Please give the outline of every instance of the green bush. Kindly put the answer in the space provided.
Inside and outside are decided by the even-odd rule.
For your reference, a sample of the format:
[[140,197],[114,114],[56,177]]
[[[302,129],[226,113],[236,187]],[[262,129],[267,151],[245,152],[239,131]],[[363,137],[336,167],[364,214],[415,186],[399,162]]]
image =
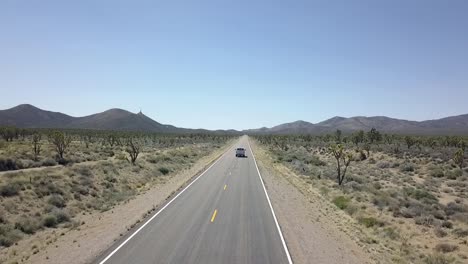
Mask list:
[[46,215],[43,220],[43,225],[47,227],[56,227],[56,226],[58,223],[57,219],[54,215],[48,214],[50,215]]
[[351,200],[349,198],[342,196],[337,196],[339,197],[335,197],[332,201],[337,207],[343,210],[347,208]]
[[2,171],[17,170],[18,168],[16,162],[10,159],[5,159],[7,160],[1,159],[0,160],[0,171]]
[[0,224],[0,246],[8,247],[12,245],[16,242],[21,239],[21,235],[20,231],[13,228],[13,226],[4,224]]
[[57,163],[54,159],[50,158],[48,158],[42,161],[42,166],[53,166],[57,165]]
[[384,230],[384,235],[389,238],[393,240],[395,240],[401,237],[400,236],[400,235],[396,229],[392,227],[386,227]]
[[48,203],[59,208],[62,208],[66,206],[66,202],[62,196],[60,195],[53,195],[48,199]]
[[9,197],[14,196],[19,194],[20,189],[21,189],[19,184],[17,183],[7,183],[7,184],[0,187],[0,195],[4,197]]
[[384,224],[385,223],[381,222],[375,218],[373,217],[361,217],[359,218],[358,219],[359,223],[360,223],[366,227],[368,228],[376,226],[383,226]]
[[170,171],[168,168],[164,167],[160,167],[159,170],[163,175],[165,175],[169,173]]
[[39,228],[39,226],[36,220],[26,216],[24,216],[18,220],[15,224],[15,228],[22,231],[23,233],[30,234],[34,234]]
[[405,172],[414,172],[415,170],[415,165],[411,163],[405,163],[401,165],[400,166],[400,171]]
[[437,167],[432,170],[431,169],[430,176],[438,178],[440,178],[444,177],[444,172],[441,168]]
[[463,171],[458,168],[451,170],[446,173],[447,180],[448,179],[454,180],[463,175]]
[[425,201],[429,203],[433,203],[438,201],[438,199],[433,195],[427,191],[426,190],[418,189],[410,187],[407,187],[403,189],[404,194],[408,196],[417,200],[421,200]]
[[55,217],[57,221],[57,223],[61,223],[70,221],[70,217],[68,213],[66,211],[58,209],[57,209],[52,212],[52,213]]

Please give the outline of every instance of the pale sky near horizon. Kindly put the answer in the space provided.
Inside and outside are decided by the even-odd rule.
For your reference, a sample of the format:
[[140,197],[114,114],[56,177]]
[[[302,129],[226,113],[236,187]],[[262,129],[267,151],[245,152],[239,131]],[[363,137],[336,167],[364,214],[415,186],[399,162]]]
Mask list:
[[45,110],[58,111],[75,116],[83,116],[113,108],[121,108],[134,112],[140,111],[159,122],[188,128],[237,129],[255,128],[300,120],[316,123],[334,116],[382,115],[409,120],[424,120],[468,113],[468,5],[468,1],[455,0],[447,1],[414,0],[362,1],[279,1],[275,0],[123,1],[110,0],[50,1],[1,0],[0,6],[0,110],[28,102]]

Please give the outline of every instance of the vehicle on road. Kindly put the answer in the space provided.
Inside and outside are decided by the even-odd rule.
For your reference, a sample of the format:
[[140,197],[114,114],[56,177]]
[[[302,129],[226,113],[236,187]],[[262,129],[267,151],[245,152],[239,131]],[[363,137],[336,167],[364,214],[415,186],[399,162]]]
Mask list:
[[236,157],[246,157],[245,152],[245,148],[237,148],[236,151]]

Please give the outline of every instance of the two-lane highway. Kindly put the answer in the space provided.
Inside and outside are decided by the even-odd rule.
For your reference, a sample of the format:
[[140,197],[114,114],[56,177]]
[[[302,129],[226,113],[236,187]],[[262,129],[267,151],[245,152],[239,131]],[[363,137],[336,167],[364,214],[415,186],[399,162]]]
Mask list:
[[230,149],[207,170],[129,237],[121,241],[105,252],[95,262],[100,264],[157,263],[292,263],[275,216],[268,198],[249,144],[248,138],[244,135],[234,147],[242,147],[246,149],[247,158],[236,158],[234,148]]

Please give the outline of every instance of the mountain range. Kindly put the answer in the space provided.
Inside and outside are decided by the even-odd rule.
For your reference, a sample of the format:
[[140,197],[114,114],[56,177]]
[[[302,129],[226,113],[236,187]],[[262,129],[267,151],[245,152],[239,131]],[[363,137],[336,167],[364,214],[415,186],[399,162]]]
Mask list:
[[134,113],[121,109],[112,109],[99,113],[82,117],[74,117],[58,112],[43,110],[29,104],[23,104],[12,108],[0,111],[0,126],[14,126],[24,128],[54,128],[87,129],[128,131],[141,131],[165,133],[221,133],[270,134],[321,134],[333,132],[339,129],[345,133],[349,133],[358,130],[366,131],[375,128],[380,131],[387,133],[431,135],[454,134],[468,134],[468,114],[418,122],[379,116],[367,117],[361,116],[346,118],[337,116],[315,124],[301,120],[290,123],[281,124],[270,128],[265,127],[240,131],[232,130],[218,130],[214,131],[203,129],[195,129],[181,128],[157,122],[140,112]]
[[367,131],[373,128],[386,133],[395,134],[430,135],[468,135],[468,114],[463,115],[448,117],[440,119],[423,121],[411,121],[380,116],[367,117],[361,116],[347,118],[337,116],[315,124],[301,120],[268,128],[251,129],[243,132],[249,134],[312,134],[316,135],[334,132],[339,129],[344,133],[350,133],[359,130]]

